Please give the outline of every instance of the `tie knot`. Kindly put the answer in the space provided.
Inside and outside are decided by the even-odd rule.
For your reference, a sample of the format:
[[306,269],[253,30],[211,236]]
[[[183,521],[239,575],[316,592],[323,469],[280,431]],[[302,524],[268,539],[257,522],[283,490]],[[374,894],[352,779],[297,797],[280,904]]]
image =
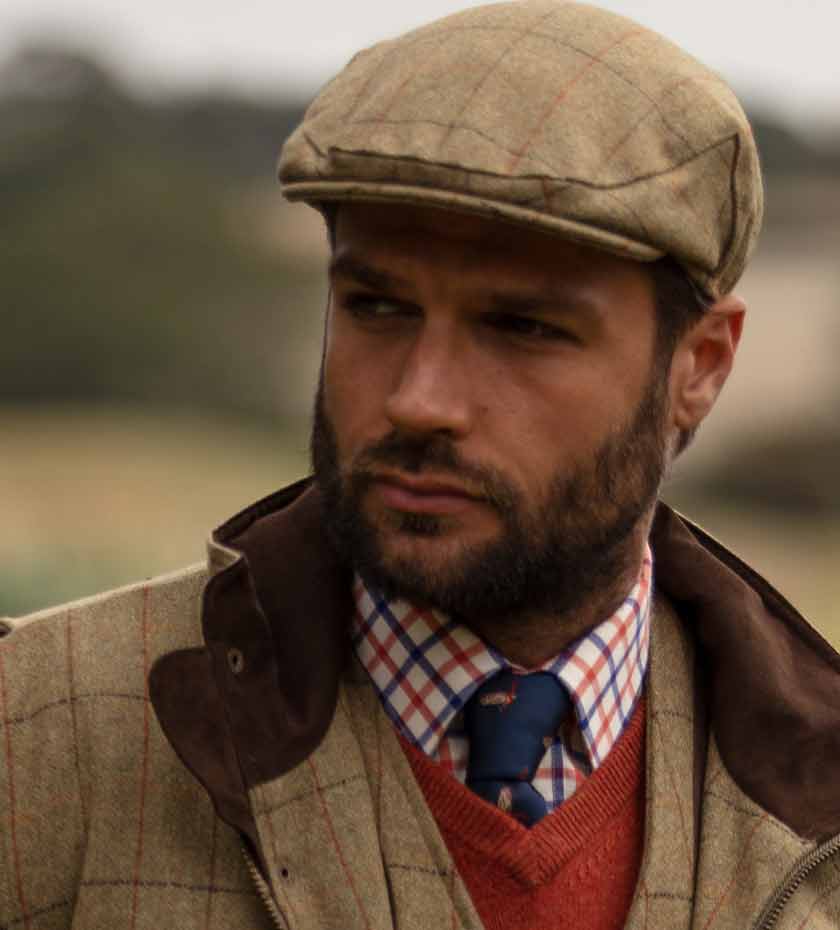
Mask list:
[[[571,701],[565,689],[555,676],[546,672],[519,674],[507,669],[495,675],[479,687],[464,709],[466,730],[469,740],[469,759],[467,773],[467,786],[530,824],[545,814],[545,803],[530,783],[547,748],[554,742],[559,727],[571,708]],[[517,797],[520,801],[517,811]]]

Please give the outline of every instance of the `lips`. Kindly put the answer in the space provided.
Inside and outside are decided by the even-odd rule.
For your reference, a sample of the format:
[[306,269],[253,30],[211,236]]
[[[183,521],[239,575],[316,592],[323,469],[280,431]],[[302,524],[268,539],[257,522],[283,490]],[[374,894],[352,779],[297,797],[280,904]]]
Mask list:
[[463,486],[454,481],[423,475],[409,475],[389,473],[382,473],[374,476],[373,488],[384,504],[391,509],[408,512],[436,514],[454,514],[474,504],[480,499]]

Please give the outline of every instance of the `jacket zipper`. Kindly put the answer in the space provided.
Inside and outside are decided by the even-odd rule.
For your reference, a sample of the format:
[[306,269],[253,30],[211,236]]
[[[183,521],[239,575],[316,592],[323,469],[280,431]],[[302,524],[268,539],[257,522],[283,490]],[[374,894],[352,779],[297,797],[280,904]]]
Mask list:
[[248,869],[256,888],[258,895],[265,906],[275,926],[280,930],[289,930],[289,926],[277,905],[271,890],[243,843],[241,849]]
[[760,916],[753,926],[753,930],[772,930],[776,925],[785,907],[808,875],[824,862],[840,851],[840,834],[811,851],[805,854],[796,862],[780,885],[770,898]]

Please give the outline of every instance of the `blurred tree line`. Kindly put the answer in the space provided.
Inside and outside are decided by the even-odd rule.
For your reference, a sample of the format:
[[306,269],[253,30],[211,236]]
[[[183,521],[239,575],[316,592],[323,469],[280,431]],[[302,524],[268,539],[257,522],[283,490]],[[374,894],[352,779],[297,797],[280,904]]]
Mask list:
[[0,396],[5,403],[103,402],[114,401],[194,407],[257,417],[287,414],[278,375],[298,325],[296,318],[311,299],[315,270],[282,253],[256,247],[248,232],[244,196],[262,179],[270,198],[274,157],[304,108],[302,100],[260,105],[219,96],[146,101],[134,97],[95,61],[56,49],[29,49],[7,64],[0,76],[0,276],[1,285]]

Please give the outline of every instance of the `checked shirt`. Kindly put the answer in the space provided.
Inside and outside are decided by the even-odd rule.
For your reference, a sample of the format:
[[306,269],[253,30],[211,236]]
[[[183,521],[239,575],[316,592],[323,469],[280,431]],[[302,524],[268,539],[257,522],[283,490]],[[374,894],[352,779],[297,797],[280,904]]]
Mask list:
[[[402,600],[386,601],[357,576],[354,583],[356,609],[352,626],[352,642],[357,655],[373,681],[384,708],[400,733],[464,782],[470,745],[464,731],[461,709],[484,680],[504,668],[526,673],[463,625],[432,609],[421,610]],[[636,585],[613,614],[557,656],[532,671],[547,671],[555,674],[570,694],[575,712],[546,751],[532,782],[543,796],[550,810],[571,796],[580,785],[603,762],[629,722],[643,688],[649,650],[652,557],[648,547]]]

